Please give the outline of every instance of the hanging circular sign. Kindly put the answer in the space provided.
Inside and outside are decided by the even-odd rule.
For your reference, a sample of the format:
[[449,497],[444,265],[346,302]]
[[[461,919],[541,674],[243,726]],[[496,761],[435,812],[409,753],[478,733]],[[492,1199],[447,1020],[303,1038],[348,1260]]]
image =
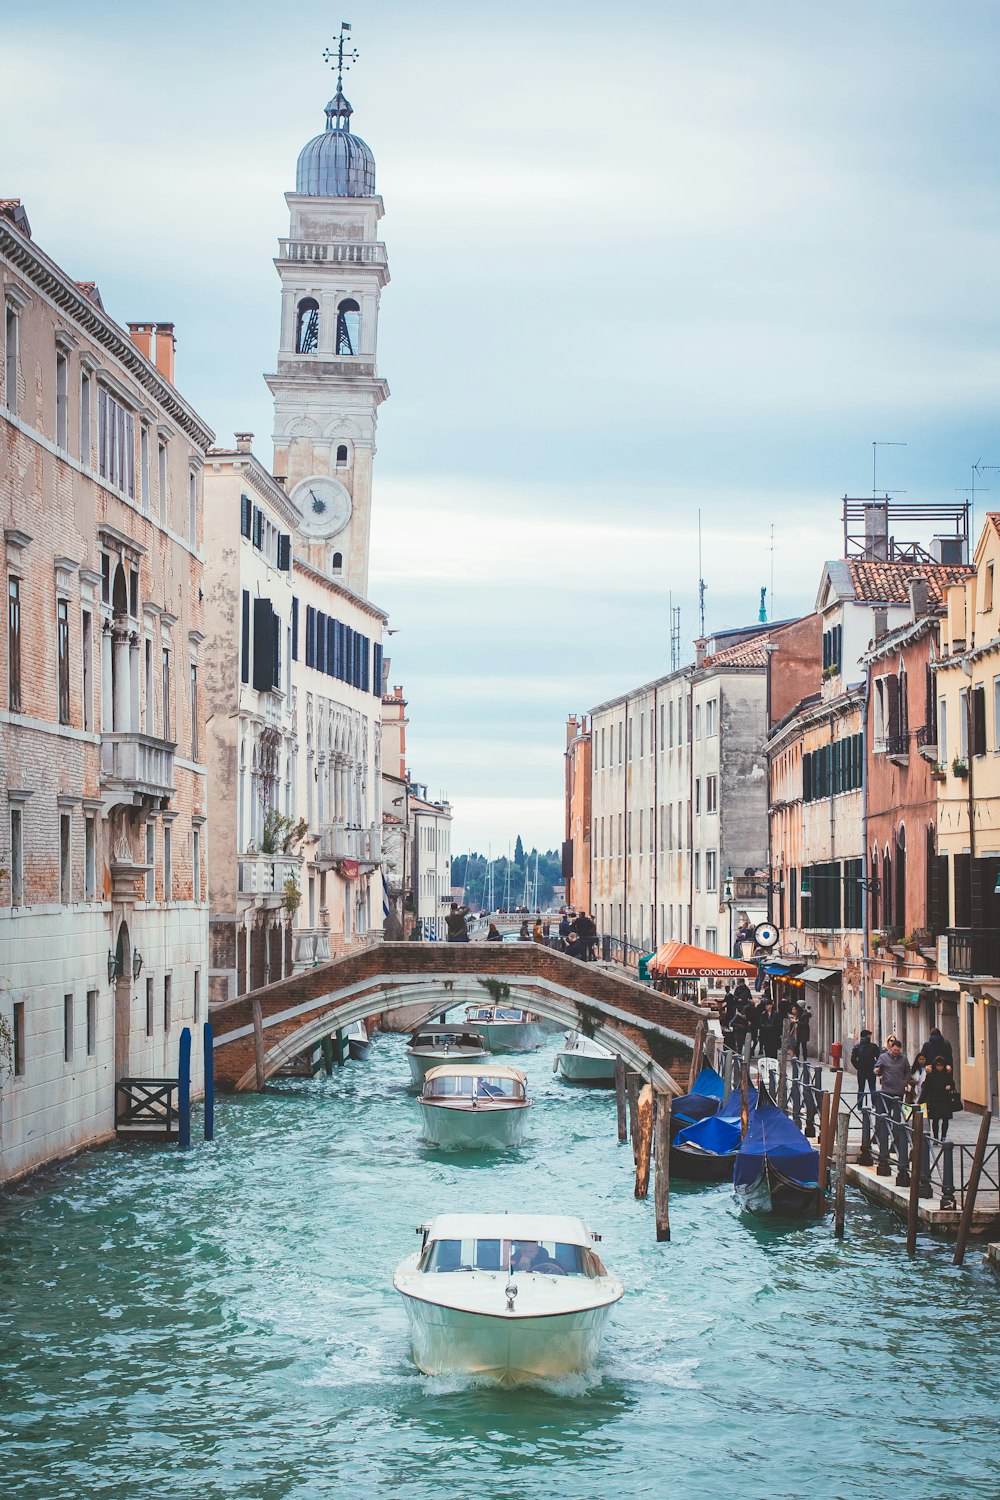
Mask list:
[[779,940],[779,933],[777,928],[769,922],[761,922],[754,928],[754,941],[759,948],[769,950],[774,948]]

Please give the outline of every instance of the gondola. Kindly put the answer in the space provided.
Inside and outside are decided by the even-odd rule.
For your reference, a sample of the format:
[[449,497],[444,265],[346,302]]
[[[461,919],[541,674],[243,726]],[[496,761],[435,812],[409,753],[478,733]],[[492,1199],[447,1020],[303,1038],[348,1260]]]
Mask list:
[[722,1103],[724,1092],[724,1083],[720,1074],[712,1066],[704,1066],[700,1072],[690,1092],[673,1099],[671,1111],[671,1134],[672,1138],[684,1128],[717,1113]]
[[796,1125],[771,1100],[762,1087],[759,1091],[756,1108],[750,1113],[747,1132],[737,1154],[734,1169],[734,1185],[737,1196],[746,1211],[756,1214],[785,1215],[802,1215],[815,1212],[817,1199],[819,1155]]
[[[736,1090],[717,1112],[678,1132],[670,1146],[670,1175],[685,1180],[708,1181],[731,1181],[740,1145],[741,1133],[741,1096]],[[748,1107],[752,1112],[757,1102],[757,1090],[751,1087],[748,1091]]]

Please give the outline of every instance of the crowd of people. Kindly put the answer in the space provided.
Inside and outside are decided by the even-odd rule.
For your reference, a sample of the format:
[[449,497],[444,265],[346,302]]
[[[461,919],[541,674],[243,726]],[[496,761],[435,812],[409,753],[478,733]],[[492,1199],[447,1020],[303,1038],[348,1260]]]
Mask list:
[[937,1027],[932,1027],[923,1048],[910,1063],[897,1036],[890,1036],[882,1049],[873,1041],[870,1030],[861,1030],[859,1042],[852,1051],[851,1062],[858,1076],[858,1108],[869,1098],[872,1107],[897,1120],[904,1119],[917,1110],[923,1111],[930,1123],[934,1139],[946,1140],[952,1116],[963,1108],[960,1095],[954,1080],[953,1047]]
[[749,1037],[751,1055],[777,1058],[786,1024],[789,1029],[789,1049],[792,1056],[806,1058],[811,1032],[811,1013],[807,1007],[785,998],[775,999],[766,984],[756,1000],[745,980],[741,979],[733,989],[727,984],[722,1000],[721,1021],[725,1045],[742,1054]]
[[[540,913],[536,913],[530,925],[527,917],[522,920],[516,940],[555,947],[571,956],[590,962],[595,959],[598,929],[593,917],[584,912],[574,914],[561,909],[557,932],[553,934],[551,922]],[[470,909],[453,902],[445,919],[447,942],[471,942],[469,927]],[[489,919],[485,942],[501,942],[504,938],[495,921]]]

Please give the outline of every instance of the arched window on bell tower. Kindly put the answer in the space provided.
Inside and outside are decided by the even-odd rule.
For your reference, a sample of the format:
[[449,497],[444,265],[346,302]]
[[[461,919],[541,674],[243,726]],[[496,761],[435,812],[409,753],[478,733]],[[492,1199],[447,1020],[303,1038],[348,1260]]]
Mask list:
[[358,353],[360,332],[360,306],[354,299],[347,298],[339,303],[337,311],[336,354],[350,356]]
[[296,324],[295,352],[301,354],[316,353],[318,349],[319,333],[319,309],[317,301],[310,296],[300,300],[297,307]]
[[336,463],[337,467],[346,467],[348,464],[348,448],[346,444],[338,444],[336,451]]
[[332,553],[330,566],[332,575],[338,575],[342,573],[343,569],[343,557],[341,551],[336,551]]

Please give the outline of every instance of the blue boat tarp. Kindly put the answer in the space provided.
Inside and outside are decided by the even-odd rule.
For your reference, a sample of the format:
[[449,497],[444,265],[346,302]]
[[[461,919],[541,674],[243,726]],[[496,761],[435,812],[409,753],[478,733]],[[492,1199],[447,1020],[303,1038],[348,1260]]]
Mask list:
[[[727,1155],[734,1153],[739,1147],[741,1132],[741,1102],[739,1092],[733,1090],[729,1099],[716,1114],[687,1127],[676,1136],[675,1143],[679,1145],[690,1145],[712,1154]],[[757,1091],[751,1087],[748,1091],[748,1109],[753,1112],[757,1101]]]
[[750,1187],[760,1180],[766,1162],[770,1162],[783,1178],[803,1185],[814,1186],[818,1181],[818,1154],[795,1124],[766,1097],[760,1097],[756,1108],[750,1114],[747,1134],[739,1151],[734,1171],[734,1185]]
[[725,1088],[723,1079],[716,1069],[710,1066],[705,1066],[700,1071],[691,1091],[692,1093],[708,1096],[721,1101],[724,1096]]
[[691,1123],[715,1114],[721,1103],[724,1093],[724,1082],[720,1074],[710,1066],[704,1066],[698,1076],[690,1093],[675,1098],[672,1102],[672,1118]]

